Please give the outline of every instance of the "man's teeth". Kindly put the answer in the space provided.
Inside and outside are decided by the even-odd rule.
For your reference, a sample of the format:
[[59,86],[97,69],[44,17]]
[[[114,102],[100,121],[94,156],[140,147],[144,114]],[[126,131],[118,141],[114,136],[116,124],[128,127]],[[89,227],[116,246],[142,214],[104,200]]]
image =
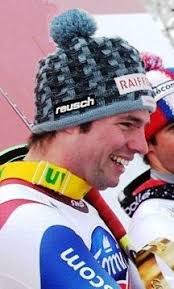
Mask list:
[[127,161],[129,160],[126,160],[120,157],[118,157],[112,154],[111,156],[111,160],[115,162],[124,165],[122,166],[127,166],[129,162]]

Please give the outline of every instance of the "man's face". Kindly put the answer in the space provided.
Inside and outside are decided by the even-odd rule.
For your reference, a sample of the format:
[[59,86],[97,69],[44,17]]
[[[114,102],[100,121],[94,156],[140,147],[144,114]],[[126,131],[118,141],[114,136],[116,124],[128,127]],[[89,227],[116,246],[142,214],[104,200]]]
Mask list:
[[153,150],[153,154],[155,155],[155,159],[157,167],[160,171],[174,173],[174,122],[172,122],[159,131],[155,136],[155,144],[153,145],[149,145],[151,146]]
[[116,116],[106,118],[99,120],[93,122],[90,131],[86,133],[80,133],[78,137],[77,146],[77,153],[75,157],[76,161],[77,174],[88,181],[93,186],[102,190],[110,187],[114,187],[118,184],[120,175],[124,172],[125,168],[129,161],[133,159],[135,153],[143,154],[147,153],[147,145],[144,134],[144,126],[149,120],[149,112],[137,110],[127,113],[120,114]]

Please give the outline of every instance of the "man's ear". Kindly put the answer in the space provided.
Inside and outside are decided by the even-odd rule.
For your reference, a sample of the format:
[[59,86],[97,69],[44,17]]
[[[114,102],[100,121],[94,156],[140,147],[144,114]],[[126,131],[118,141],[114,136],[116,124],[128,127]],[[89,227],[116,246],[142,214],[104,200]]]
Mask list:
[[155,148],[153,144],[150,142],[148,144],[148,153],[154,152]]

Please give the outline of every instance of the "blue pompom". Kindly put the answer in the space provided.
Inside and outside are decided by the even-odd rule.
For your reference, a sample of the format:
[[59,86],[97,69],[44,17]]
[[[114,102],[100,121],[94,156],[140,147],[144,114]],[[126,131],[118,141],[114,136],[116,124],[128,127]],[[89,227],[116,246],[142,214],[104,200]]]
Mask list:
[[85,38],[94,34],[97,28],[95,20],[89,15],[86,11],[78,9],[72,9],[58,16],[54,17],[51,24],[50,31],[52,37],[57,44],[61,47],[67,44],[72,38],[77,37],[83,37]]

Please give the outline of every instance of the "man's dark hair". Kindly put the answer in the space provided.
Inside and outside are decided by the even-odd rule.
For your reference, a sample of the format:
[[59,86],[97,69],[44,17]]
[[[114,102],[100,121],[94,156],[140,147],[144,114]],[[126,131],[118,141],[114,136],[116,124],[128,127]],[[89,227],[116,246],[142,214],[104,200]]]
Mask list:
[[[44,143],[48,141],[50,141],[55,137],[58,132],[56,131],[53,131],[49,132],[45,132],[41,134],[31,134],[28,140],[28,147],[29,149],[34,146],[39,146],[41,148]],[[80,133],[86,133],[90,131],[92,124],[92,122],[88,122],[83,124],[82,124],[78,127],[80,127]]]
[[50,132],[46,132],[39,134],[31,134],[28,140],[28,148],[31,149],[33,147],[39,147],[41,148],[43,144],[47,141],[51,141],[55,136],[57,132],[56,131],[52,131]]
[[88,122],[80,125],[80,133],[86,133],[90,131],[92,125],[92,121],[90,122]]

